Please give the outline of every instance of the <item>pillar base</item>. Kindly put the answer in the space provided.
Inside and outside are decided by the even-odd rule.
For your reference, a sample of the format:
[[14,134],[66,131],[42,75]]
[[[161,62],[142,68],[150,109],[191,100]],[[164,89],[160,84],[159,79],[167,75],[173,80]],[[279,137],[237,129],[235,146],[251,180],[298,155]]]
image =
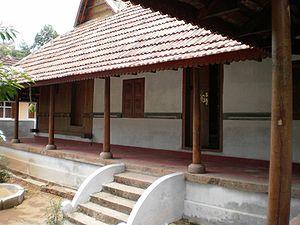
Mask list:
[[194,174],[202,174],[206,172],[205,170],[205,166],[202,164],[190,164],[188,167],[188,172]]
[[103,159],[112,159],[113,157],[111,152],[101,152],[100,154],[100,158]]
[[13,139],[12,138],[11,143],[21,143],[20,139]]
[[48,144],[47,146],[46,144],[45,150],[56,150],[57,149],[56,145],[52,144]]

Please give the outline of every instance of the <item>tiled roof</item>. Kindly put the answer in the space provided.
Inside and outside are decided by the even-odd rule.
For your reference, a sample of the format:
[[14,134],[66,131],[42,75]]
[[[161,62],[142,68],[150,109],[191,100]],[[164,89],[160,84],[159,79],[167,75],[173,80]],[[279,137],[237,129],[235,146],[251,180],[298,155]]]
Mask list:
[[4,56],[6,57],[1,57],[0,59],[0,63],[1,61],[4,65],[8,66],[12,66],[18,62],[19,60],[11,56]]
[[[64,34],[53,40],[34,53],[25,58],[19,63],[22,68],[37,81],[62,80],[69,80],[84,79],[92,76],[97,77],[112,75],[116,75],[155,70],[150,65],[157,65],[157,70],[165,68],[161,64],[167,64],[171,68],[175,68],[175,64],[169,63],[185,60],[205,58],[205,56],[219,55],[222,53],[236,52],[239,50],[249,50],[248,46],[200,28],[160,13],[145,9],[138,5],[129,5],[120,12],[104,19],[94,19],[74,28],[71,32]],[[239,54],[223,54],[225,56],[215,62],[240,60]],[[208,59],[198,63],[201,64],[214,62]],[[255,57],[254,54],[248,52],[247,58]],[[177,63],[176,66],[181,67],[184,66]]]

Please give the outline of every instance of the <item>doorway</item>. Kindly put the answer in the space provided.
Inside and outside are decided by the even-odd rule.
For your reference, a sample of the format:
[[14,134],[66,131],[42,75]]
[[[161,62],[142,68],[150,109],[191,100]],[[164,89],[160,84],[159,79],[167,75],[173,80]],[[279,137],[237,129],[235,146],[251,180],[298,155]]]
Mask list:
[[183,149],[191,149],[192,145],[192,122],[193,104],[192,106],[193,98],[193,94],[192,75],[200,76],[199,83],[200,92],[201,132],[201,149],[206,150],[221,151],[222,135],[222,91],[223,71],[223,67],[220,65],[211,65],[194,68],[185,68],[183,75]]

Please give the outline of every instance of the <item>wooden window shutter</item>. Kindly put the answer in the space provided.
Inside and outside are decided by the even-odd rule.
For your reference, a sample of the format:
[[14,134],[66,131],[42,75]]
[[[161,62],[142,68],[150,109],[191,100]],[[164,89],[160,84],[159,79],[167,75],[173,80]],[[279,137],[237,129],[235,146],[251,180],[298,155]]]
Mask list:
[[140,79],[135,79],[123,80],[123,103],[122,105],[123,117],[135,118],[139,118],[144,117],[144,88],[145,82],[144,78],[138,78]]
[[139,118],[144,117],[144,78],[140,78],[142,79],[135,79],[134,82],[134,117],[135,117]]
[[123,83],[123,104],[122,108],[123,113],[123,117],[133,117],[134,97],[134,83],[131,81],[133,80],[124,80]]

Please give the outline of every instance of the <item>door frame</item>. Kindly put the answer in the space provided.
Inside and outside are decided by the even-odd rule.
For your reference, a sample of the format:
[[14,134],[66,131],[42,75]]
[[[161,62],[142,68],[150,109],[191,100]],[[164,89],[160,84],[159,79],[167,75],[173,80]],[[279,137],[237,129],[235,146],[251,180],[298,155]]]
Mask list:
[[[202,151],[219,152],[223,152],[223,94],[224,74],[224,65],[222,64],[218,64],[219,66],[219,78],[220,95],[219,100],[220,104],[219,121],[220,126],[219,137],[219,148],[217,149],[201,149]],[[183,68],[182,81],[182,149],[188,150],[192,149],[190,148],[185,146],[186,138],[186,115],[186,87],[187,83],[186,78],[187,74],[186,73],[186,68]]]

